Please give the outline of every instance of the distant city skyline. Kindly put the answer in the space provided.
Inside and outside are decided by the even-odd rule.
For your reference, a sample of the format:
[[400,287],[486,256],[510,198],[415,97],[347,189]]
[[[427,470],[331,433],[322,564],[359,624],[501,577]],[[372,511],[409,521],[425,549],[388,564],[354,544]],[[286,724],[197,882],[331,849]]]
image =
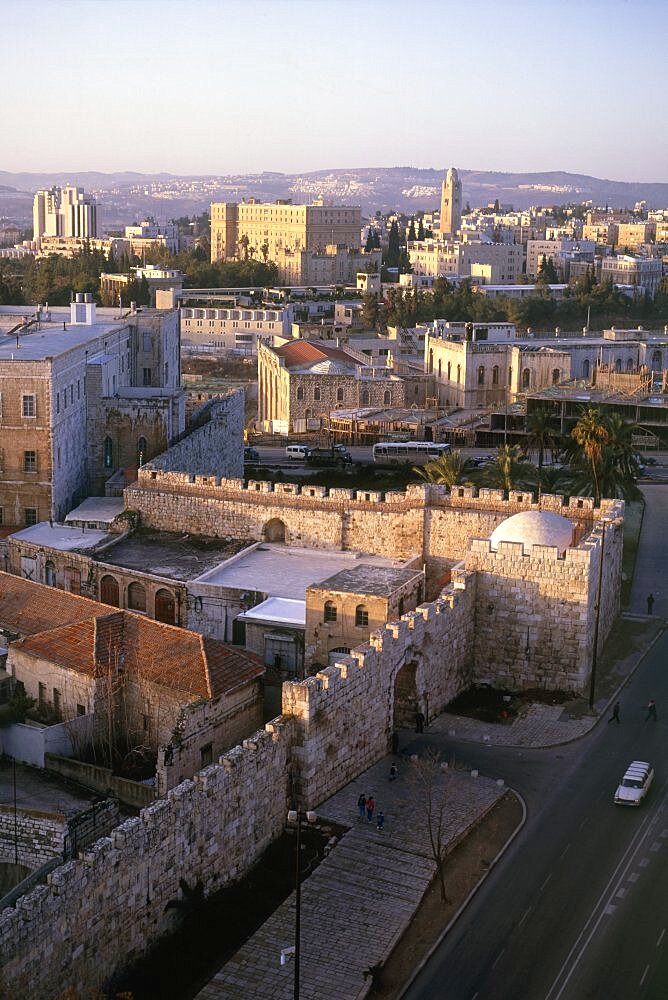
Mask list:
[[0,40],[5,95],[0,110],[3,144],[0,169],[13,172],[122,171],[200,175],[271,171],[300,172],[347,167],[404,165],[516,172],[565,171],[624,181],[668,181],[668,136],[662,122],[663,60],[668,14],[665,0],[560,0],[509,0],[505,5],[492,0],[420,0],[413,4],[391,0],[219,0],[140,2],[133,0],[65,0],[59,3],[26,0],[19,6],[0,0],[3,28]]

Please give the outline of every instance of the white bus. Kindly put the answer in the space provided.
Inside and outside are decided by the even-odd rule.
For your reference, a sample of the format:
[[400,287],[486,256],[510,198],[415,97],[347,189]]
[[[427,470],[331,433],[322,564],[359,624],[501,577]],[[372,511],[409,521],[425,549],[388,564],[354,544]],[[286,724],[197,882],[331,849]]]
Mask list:
[[432,442],[409,442],[381,442],[374,445],[373,452],[373,459],[376,464],[387,465],[407,464],[412,466],[423,465],[436,460],[451,451],[451,446],[447,444],[440,444]]

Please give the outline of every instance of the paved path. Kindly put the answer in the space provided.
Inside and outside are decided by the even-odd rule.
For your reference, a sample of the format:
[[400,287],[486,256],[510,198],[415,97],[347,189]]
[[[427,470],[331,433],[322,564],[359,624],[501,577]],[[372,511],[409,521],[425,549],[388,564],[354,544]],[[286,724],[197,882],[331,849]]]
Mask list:
[[650,592],[655,596],[654,615],[661,618],[668,618],[668,581],[665,581],[667,546],[666,541],[666,530],[668,523],[668,485],[643,485],[642,489],[646,503],[633,581],[630,610],[637,614],[647,614],[647,597]]
[[[428,831],[423,812],[424,790],[413,776],[415,764],[401,759],[398,780],[388,781],[391,758],[387,757],[319,807],[318,816],[351,828],[302,886],[302,950],[300,990],[301,1000],[348,1000],[365,995],[369,982],[364,980],[364,970],[383,960],[409,924],[436,870],[428,843]],[[293,996],[294,964],[280,965],[280,950],[294,944],[294,893],[223,967],[198,995],[198,1000],[257,1000],[287,1000]],[[473,778],[466,772],[437,771],[435,782],[435,801],[444,803],[448,840],[457,841],[506,791],[488,778]],[[373,796],[387,818],[383,832],[377,831],[376,824],[358,820],[356,803],[360,793]]]

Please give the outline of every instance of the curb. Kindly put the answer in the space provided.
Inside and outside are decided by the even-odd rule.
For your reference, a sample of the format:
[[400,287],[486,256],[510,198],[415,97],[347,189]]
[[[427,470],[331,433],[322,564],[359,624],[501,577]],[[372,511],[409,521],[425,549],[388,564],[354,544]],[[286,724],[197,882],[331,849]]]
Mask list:
[[502,846],[488,867],[463,901],[427,953],[421,960],[412,972],[410,977],[401,987],[397,997],[401,1000],[431,959],[473,898],[482,886],[508,848],[525,825],[527,818],[527,808],[524,799],[515,789],[508,787],[509,791],[516,797],[522,808],[522,817],[521,821]]

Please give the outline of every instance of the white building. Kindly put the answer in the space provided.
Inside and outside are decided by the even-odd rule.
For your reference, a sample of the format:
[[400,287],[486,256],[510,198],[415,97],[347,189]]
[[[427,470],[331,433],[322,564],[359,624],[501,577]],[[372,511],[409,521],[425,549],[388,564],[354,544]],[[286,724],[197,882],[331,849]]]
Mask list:
[[452,242],[435,239],[408,243],[408,255],[414,273],[419,275],[471,277],[473,265],[491,265],[495,284],[515,283],[522,272],[523,262],[523,249],[521,245],[496,243],[490,241]]
[[163,247],[173,254],[179,253],[180,247],[180,239],[178,227],[172,223],[161,226],[148,221],[144,221],[139,224],[125,227],[125,237],[130,240],[133,253],[140,257],[143,251],[158,246]]
[[567,238],[549,240],[527,240],[526,275],[535,277],[538,275],[542,260],[551,260],[558,271],[563,271],[569,255],[574,253],[590,255],[589,259],[593,260],[596,247],[595,240],[579,240]]
[[662,262],[660,258],[644,258],[627,255],[622,255],[603,258],[601,262],[601,281],[612,280],[615,284],[623,286],[633,286],[635,296],[646,295],[654,299],[662,279]]
[[196,308],[184,307],[180,308],[181,324],[181,339],[184,347],[204,347],[213,352],[257,355],[258,338],[271,339],[276,336],[290,339],[293,319],[293,305],[286,305],[280,308]]
[[33,225],[35,241],[41,241],[42,237],[80,238],[85,239],[97,236],[97,206],[94,198],[85,195],[83,188],[68,185],[62,189],[57,187],[36,192],[33,203]]

